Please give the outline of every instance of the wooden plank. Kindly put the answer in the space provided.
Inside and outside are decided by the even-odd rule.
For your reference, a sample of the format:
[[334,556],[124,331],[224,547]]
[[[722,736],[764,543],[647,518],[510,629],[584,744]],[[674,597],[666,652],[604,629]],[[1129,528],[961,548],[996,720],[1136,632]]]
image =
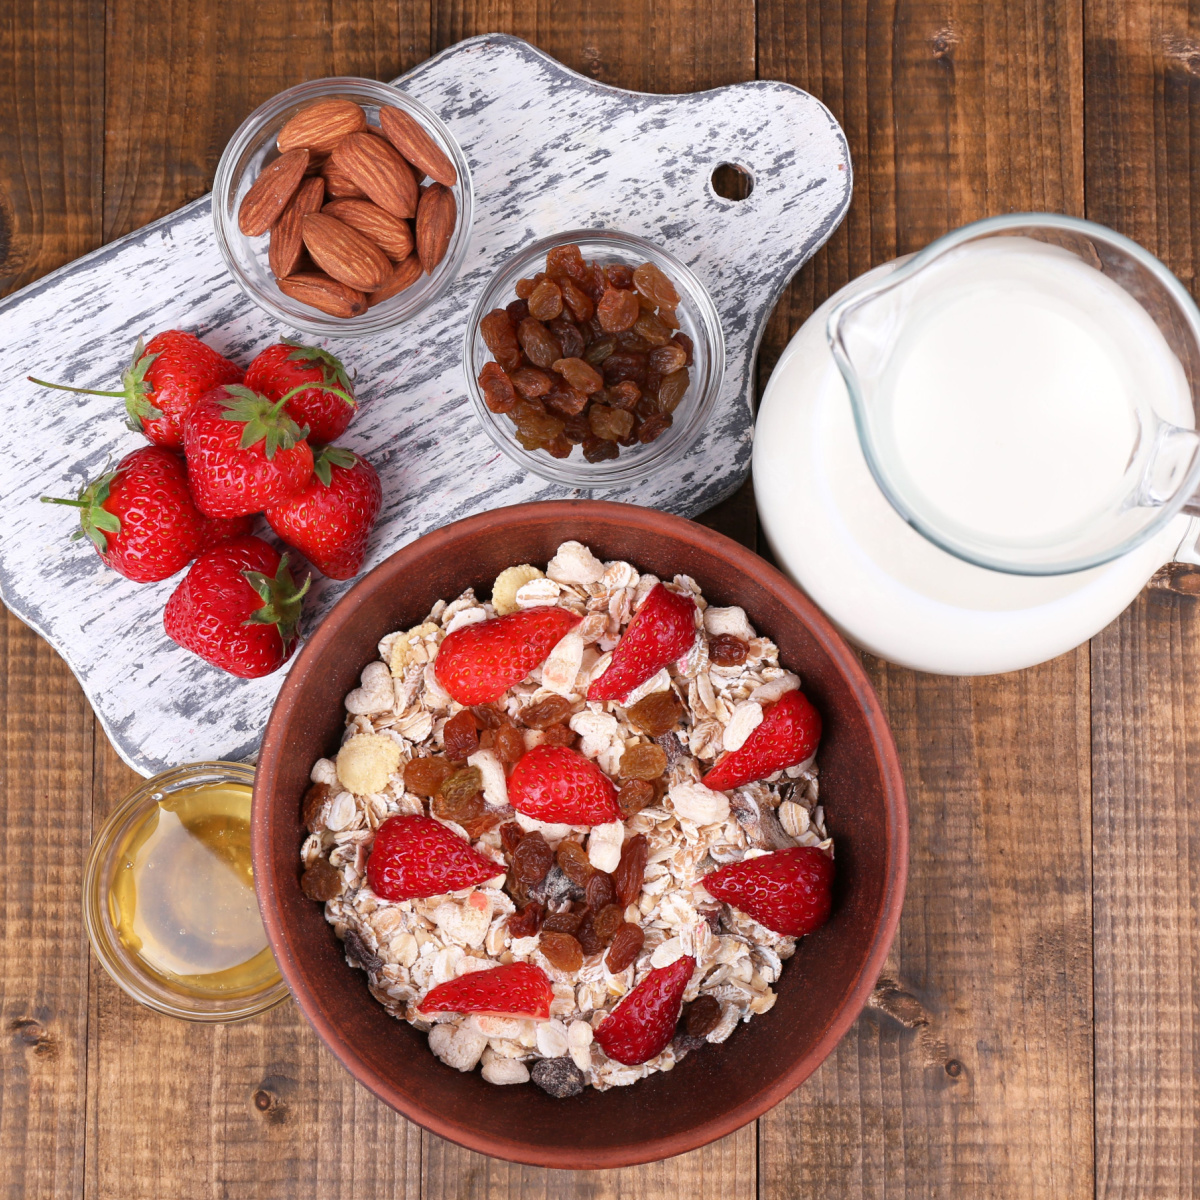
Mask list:
[[[567,3],[550,6],[519,0],[503,13],[457,3],[434,6],[434,50],[478,33],[501,30],[523,36],[573,69],[613,85],[651,92],[687,92],[754,78],[754,7],[751,0],[674,0],[672,4],[645,5],[629,0],[611,3]],[[619,1172],[558,1172],[507,1164],[465,1151],[430,1134],[423,1134],[422,1195],[427,1200],[536,1195],[554,1196],[621,1197],[751,1197],[755,1195],[755,1129],[752,1125],[703,1150],[661,1163]],[[751,545],[754,526],[748,488],[744,488],[713,517],[714,526]]]
[[[765,1198],[817,1193],[849,1197],[910,1195],[1083,1196],[1092,1192],[1091,1098],[1088,657],[1085,649],[1020,675],[968,680],[924,676],[874,661],[869,666],[893,725],[910,790],[911,842],[908,898],[881,1004],[901,1019],[869,1010],[812,1081],[760,1121],[760,1193]],[[867,268],[980,216],[1009,209],[1082,210],[1081,22],[1077,5],[810,4],[760,0],[758,34],[760,74],[805,86],[830,104],[849,135],[855,167],[856,199],[841,230],[802,272],[769,329],[759,371],[767,371],[799,323],[832,291]]]
[[[83,1184],[89,963],[79,904],[83,867],[90,838],[92,727],[90,709],[64,663],[32,632],[6,611],[0,621],[0,699],[4,759],[0,767],[0,1038],[0,1195],[15,1198],[78,1195]],[[0,128],[0,291],[12,290],[92,247],[98,238],[104,78],[102,12],[79,0],[7,5],[0,29],[0,87],[6,119]]]
[[[1200,777],[1200,708],[1190,667],[1200,649],[1200,609],[1190,597],[1150,590],[1093,642],[1093,765],[1094,775],[1096,1195],[1106,1199],[1200,1195],[1200,929],[1200,829],[1193,808]],[[1200,244],[1195,222],[1198,193],[1192,170],[1197,138],[1199,54],[1193,7],[1178,0],[1160,4],[1102,1],[1088,7],[1085,59],[1087,94],[1087,216],[1127,234],[1161,257],[1194,292]]]

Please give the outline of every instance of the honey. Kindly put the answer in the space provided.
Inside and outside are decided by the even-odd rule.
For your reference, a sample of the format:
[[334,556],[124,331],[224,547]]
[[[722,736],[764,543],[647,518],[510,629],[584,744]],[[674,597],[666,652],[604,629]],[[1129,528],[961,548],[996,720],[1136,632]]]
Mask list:
[[141,969],[169,990],[196,998],[232,998],[259,992],[279,978],[261,921],[254,890],[250,843],[251,788],[242,782],[216,781],[155,794],[138,819],[128,825],[115,849],[107,907],[113,930],[123,949],[138,960]]

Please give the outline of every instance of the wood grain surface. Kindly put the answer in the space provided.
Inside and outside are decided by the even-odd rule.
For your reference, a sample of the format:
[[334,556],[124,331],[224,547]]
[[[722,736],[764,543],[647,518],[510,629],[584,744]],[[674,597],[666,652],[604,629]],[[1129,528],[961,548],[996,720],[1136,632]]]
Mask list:
[[[1022,674],[956,681],[868,663],[895,730],[910,790],[912,841],[908,900],[895,950],[872,1007],[813,1079],[755,1125],[688,1156],[623,1172],[555,1173],[477,1157],[407,1124],[354,1085],[287,1003],[253,1023],[208,1029],[176,1023],[137,1007],[89,958],[79,910],[80,873],[92,830],[136,780],[108,746],[70,674],[45,644],[5,613],[0,1002],[0,1196],[117,1198],[590,1197],[1150,1197],[1200,1197],[1200,823],[1189,805],[1200,784],[1200,708],[1187,667],[1200,655],[1200,610],[1187,594],[1151,590],[1089,646]],[[205,192],[225,140],[251,107],[295,81],[336,73],[391,77],[463,37],[495,30],[515,33],[604,82],[650,91],[688,91],[756,77],[785,79],[823,98],[845,127],[854,154],[856,197],[846,222],[780,302],[760,355],[760,382],[802,319],[848,278],[980,215],[1035,207],[1084,214],[1143,241],[1195,291],[1197,204],[1190,169],[1200,129],[1200,17],[1181,0],[948,0],[607,0],[387,3],[367,1],[0,0],[0,284],[8,290]],[[754,503],[747,489],[702,519],[754,545]]]

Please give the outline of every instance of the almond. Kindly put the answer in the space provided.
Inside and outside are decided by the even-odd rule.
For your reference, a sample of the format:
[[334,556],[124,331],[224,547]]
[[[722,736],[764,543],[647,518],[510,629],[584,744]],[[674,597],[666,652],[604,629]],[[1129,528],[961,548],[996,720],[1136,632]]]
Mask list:
[[277,146],[282,154],[301,146],[315,154],[328,153],[346,135],[365,129],[367,124],[365,112],[359,104],[347,99],[330,98],[316,103],[301,110],[288,120],[277,136]]
[[320,213],[312,213],[303,217],[302,230],[304,244],[317,266],[335,279],[361,292],[370,292],[379,287],[391,272],[391,265],[381,249],[354,229],[333,217]]
[[309,306],[334,316],[347,318],[359,315],[367,310],[367,302],[364,294],[341,283],[320,272],[304,272],[278,280],[278,286],[285,294]]
[[416,220],[416,246],[421,264],[426,273],[431,274],[445,254],[455,227],[457,216],[457,207],[453,193],[441,183],[433,183],[422,194]]
[[414,244],[412,230],[407,222],[399,220],[370,201],[355,199],[334,199],[321,210],[357,230],[380,247],[393,262],[400,262],[411,254]]
[[309,154],[307,149],[299,148],[284,154],[264,168],[245,195],[239,207],[238,224],[242,234],[252,237],[263,234],[276,222],[298,187],[308,165]]
[[271,230],[268,257],[271,271],[278,279],[296,272],[304,250],[302,235],[302,222],[305,215],[320,210],[324,194],[324,180],[319,176],[304,178],[289,204]]
[[380,125],[385,136],[407,161],[430,178],[452,188],[457,182],[457,173],[452,162],[424,127],[405,111],[391,107],[381,107],[379,113]]
[[387,280],[367,298],[368,307],[373,307],[406,289],[421,277],[422,269],[418,256],[414,253],[398,264]]
[[343,138],[332,153],[331,161],[336,168],[347,176],[373,201],[387,212],[404,220],[415,216],[417,209],[417,185],[408,164],[386,140],[370,133],[358,132]]
[[343,172],[338,169],[331,161],[327,161],[320,171],[325,181],[326,196],[338,198],[365,198],[365,193]]

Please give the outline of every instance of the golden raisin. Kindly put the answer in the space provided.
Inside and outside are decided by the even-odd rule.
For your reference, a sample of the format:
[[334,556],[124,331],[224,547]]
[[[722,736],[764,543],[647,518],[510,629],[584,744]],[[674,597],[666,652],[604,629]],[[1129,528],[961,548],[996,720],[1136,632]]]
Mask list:
[[643,883],[648,855],[648,842],[645,834],[638,834],[624,843],[618,866],[612,877],[616,896],[616,901],[623,909],[636,902],[640,895]]
[[522,367],[511,374],[511,382],[514,389],[524,399],[537,399],[547,394],[551,389],[553,381],[550,375],[534,367]]
[[683,347],[672,341],[665,344],[660,344],[648,354],[648,364],[650,368],[665,376],[685,366],[687,362],[687,356]]
[[656,799],[656,793],[652,784],[643,780],[632,780],[623,784],[618,793],[617,799],[618,805],[626,818],[633,816],[638,812],[654,803]]
[[606,872],[595,869],[585,884],[585,895],[587,904],[597,912],[606,906],[615,902],[616,894],[613,877]]
[[525,754],[525,744],[521,733],[512,724],[506,723],[495,732],[494,748],[501,761],[506,764],[514,764]]
[[506,413],[512,408],[516,398],[513,383],[502,367],[496,362],[489,361],[485,363],[478,377],[478,383],[483,394],[485,403],[489,410],[496,413]]
[[644,942],[644,933],[640,926],[629,922],[624,922],[615,933],[605,960],[608,970],[615,974],[624,970],[635,961],[642,949]]
[[490,312],[481,320],[480,331],[482,338],[495,359],[505,371],[515,370],[521,366],[521,355],[516,332],[508,313],[501,308]]
[[560,281],[564,302],[571,314],[577,321],[584,322],[589,320],[594,314],[594,303],[590,297],[572,281],[564,279]]
[[525,835],[513,853],[512,860],[513,872],[522,883],[535,884],[545,878],[555,860],[554,853],[540,832],[535,831]]
[[498,728],[504,721],[503,715],[491,705],[484,704],[470,707],[470,711],[475,718],[477,726],[480,730]]
[[301,875],[301,888],[310,899],[323,902],[334,899],[342,893],[343,883],[341,872],[330,864],[327,859],[320,858]]
[[582,919],[582,914],[573,912],[551,914],[544,919],[542,928],[548,931],[566,933],[574,936],[579,929]]
[[746,661],[749,647],[746,642],[732,634],[721,634],[711,639],[708,646],[710,661],[719,666],[736,666]]
[[627,709],[626,713],[631,722],[640,730],[651,737],[656,737],[674,728],[682,717],[683,709],[673,690],[662,692],[652,693]]
[[547,254],[546,263],[546,274],[554,278],[559,279],[568,277],[577,281],[587,280],[589,276],[589,269],[583,260],[579,246],[573,242],[552,248]]
[[511,938],[529,937],[537,933],[542,926],[543,918],[543,907],[541,903],[536,901],[531,902],[510,915],[507,920],[507,927]]
[[680,298],[674,285],[661,269],[651,263],[644,263],[632,271],[632,283],[639,293],[651,300],[655,306],[673,309],[678,305]]
[[667,757],[665,751],[658,745],[650,743],[634,745],[625,750],[619,763],[619,773],[622,778],[629,779],[651,780],[660,777],[667,768]]
[[578,842],[567,839],[559,844],[556,856],[557,864],[570,881],[580,887],[585,887],[594,869],[591,865],[586,852]]
[[654,441],[672,425],[673,419],[670,414],[652,414],[640,423],[636,430],[639,443],[648,444]]
[[406,790],[422,797],[428,798],[437,794],[444,783],[454,771],[452,764],[445,758],[419,757],[411,760],[404,768],[404,785]]
[[458,803],[480,793],[482,789],[482,776],[478,767],[470,766],[455,770],[442,784],[440,794],[448,803]]
[[498,824],[500,819],[496,812],[485,811],[473,818],[459,822],[466,833],[469,840],[473,842]]
[[472,793],[452,792],[450,796],[440,794],[431,800],[431,810],[434,815],[444,820],[453,821],[464,826],[484,815],[486,808],[482,795],[476,791]]
[[335,794],[334,789],[325,783],[312,783],[305,793],[302,805],[302,823],[314,832],[313,825],[325,802]]
[[552,368],[565,378],[572,387],[587,395],[597,392],[603,388],[602,375],[580,357],[567,357],[555,361]]
[[609,285],[615,288],[624,289],[631,289],[634,284],[634,270],[625,263],[614,263],[605,268],[605,275]]
[[560,695],[552,695],[541,701],[527,706],[519,714],[520,720],[530,728],[543,730],[563,721],[571,712],[571,703]]
[[668,414],[673,413],[683,398],[690,384],[690,377],[687,368],[681,368],[663,377],[662,382],[658,389],[658,406],[661,413]]
[[554,968],[566,972],[577,972],[583,963],[583,953],[580,944],[575,937],[565,933],[551,931],[547,932],[544,927],[539,937],[539,949]]
[[462,762],[479,749],[478,731],[475,717],[469,709],[464,709],[448,720],[443,728],[443,740],[446,757],[455,762]]
[[596,936],[604,945],[608,945],[624,923],[623,911],[618,905],[610,903],[599,910],[592,922],[592,927]]
[[603,330],[608,333],[630,330],[641,311],[636,296],[633,292],[610,286],[606,289],[596,305],[596,315]]
[[554,361],[562,357],[561,344],[546,328],[544,324],[530,316],[520,323],[517,330],[517,337],[524,352],[534,366],[545,369],[550,367]]
[[687,1008],[684,1021],[687,1034],[692,1037],[703,1038],[720,1024],[722,1013],[720,1003],[714,996],[706,994],[697,997]]
[[544,730],[544,737],[543,744],[573,747],[576,739],[575,733],[566,725],[559,723],[550,726]]
[[548,279],[538,284],[527,299],[530,316],[541,321],[548,321],[556,317],[562,312],[563,302],[562,291],[556,283]]

